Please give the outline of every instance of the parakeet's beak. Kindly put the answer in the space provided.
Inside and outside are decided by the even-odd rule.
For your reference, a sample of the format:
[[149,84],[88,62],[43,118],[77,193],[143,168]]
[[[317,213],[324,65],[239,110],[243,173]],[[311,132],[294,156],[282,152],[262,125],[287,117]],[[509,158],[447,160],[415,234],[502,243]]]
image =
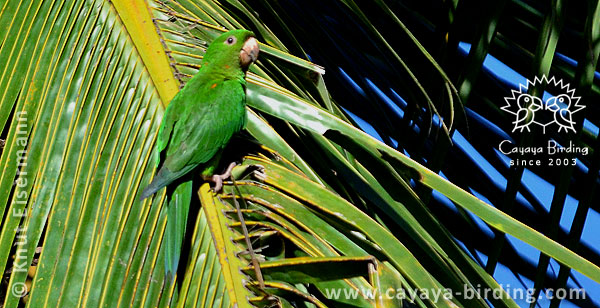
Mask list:
[[556,97],[552,97],[546,101],[546,109],[551,110],[549,111],[555,112],[559,110],[560,108],[557,103],[556,101]]
[[257,40],[253,37],[246,40],[240,52],[240,64],[245,71],[252,63],[256,61],[259,53],[259,48]]
[[530,106],[529,105],[529,110],[534,111],[536,111],[542,108],[542,101],[540,98],[536,97],[532,97],[533,99]]

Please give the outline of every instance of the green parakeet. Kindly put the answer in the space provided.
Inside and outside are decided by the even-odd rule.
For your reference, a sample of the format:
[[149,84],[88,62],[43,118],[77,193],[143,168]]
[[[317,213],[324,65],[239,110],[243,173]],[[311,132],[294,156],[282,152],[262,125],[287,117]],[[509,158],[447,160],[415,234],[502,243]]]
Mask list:
[[221,35],[211,43],[204,56],[201,68],[174,97],[166,109],[158,134],[157,145],[157,164],[160,168],[152,181],[141,193],[142,200],[150,196],[164,187],[167,187],[168,206],[166,238],[166,253],[167,273],[173,274],[177,268],[192,192],[192,170],[200,171],[203,179],[215,181],[215,191],[220,190],[222,181],[226,176],[213,175],[222,151],[232,136],[243,128],[246,122],[245,99],[245,74],[248,68],[257,58],[259,50],[257,41],[252,32],[245,30],[234,30]]

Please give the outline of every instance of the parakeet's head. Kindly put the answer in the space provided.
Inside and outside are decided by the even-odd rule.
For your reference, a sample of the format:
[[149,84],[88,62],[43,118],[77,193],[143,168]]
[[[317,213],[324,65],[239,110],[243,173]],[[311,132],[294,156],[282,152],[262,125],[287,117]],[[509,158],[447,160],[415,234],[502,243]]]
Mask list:
[[518,97],[517,102],[518,107],[524,109],[528,109],[532,111],[536,111],[542,107],[542,103],[540,98],[529,95],[530,94],[523,93]]
[[252,63],[256,61],[259,51],[258,43],[254,36],[253,32],[246,30],[234,30],[225,33],[216,38],[209,46],[204,56],[203,62],[202,66],[209,66],[217,70],[227,72],[239,72],[240,68],[244,73]]

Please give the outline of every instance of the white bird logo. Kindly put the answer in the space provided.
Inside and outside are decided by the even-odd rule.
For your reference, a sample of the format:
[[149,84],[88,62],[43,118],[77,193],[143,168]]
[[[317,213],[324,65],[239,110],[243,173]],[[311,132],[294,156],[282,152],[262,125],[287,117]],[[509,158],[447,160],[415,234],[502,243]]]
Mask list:
[[[576,131],[574,114],[586,107],[580,103],[581,97],[575,95],[575,89],[570,89],[569,84],[553,77],[549,78],[545,76],[538,77],[536,76],[533,81],[527,80],[527,83],[520,84],[518,89],[511,90],[510,96],[504,97],[505,105],[500,107],[500,109],[515,116],[512,122],[514,126],[512,132],[532,131],[531,126],[537,125],[541,127],[543,135],[547,132],[547,127],[551,126],[555,124],[559,126],[558,133],[564,132],[569,133]],[[548,92],[539,93],[538,97],[527,93],[532,89],[539,86],[550,91],[556,91],[558,95],[553,96]],[[542,97],[551,97],[548,99],[542,99]]]
[[535,111],[539,110],[543,106],[540,98],[529,95],[529,94],[524,93],[519,96],[517,100],[517,104],[519,108],[516,115],[516,120],[512,123],[515,124],[513,132],[520,128],[520,133],[525,129],[530,132],[529,125],[534,121],[535,115]]
[[551,110],[554,114],[554,120],[559,126],[558,132],[560,132],[564,129],[566,133],[570,130],[575,131],[574,125],[575,123],[572,119],[572,113],[570,109],[571,105],[571,100],[569,96],[565,94],[562,94],[548,99],[546,109]]

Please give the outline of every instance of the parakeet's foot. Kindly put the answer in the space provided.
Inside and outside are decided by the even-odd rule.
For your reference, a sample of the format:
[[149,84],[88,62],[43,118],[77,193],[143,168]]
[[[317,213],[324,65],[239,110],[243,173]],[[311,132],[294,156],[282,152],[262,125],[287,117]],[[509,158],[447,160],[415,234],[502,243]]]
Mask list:
[[564,128],[565,133],[567,133],[571,130],[573,132],[575,132],[575,128],[573,127],[565,126],[561,125],[558,130],[559,134]]
[[219,175],[216,174],[206,180],[212,181],[215,184],[212,190],[216,193],[220,192],[223,186],[223,180],[225,180],[231,177],[231,173],[233,169],[237,164],[233,161],[228,167],[224,173]]

